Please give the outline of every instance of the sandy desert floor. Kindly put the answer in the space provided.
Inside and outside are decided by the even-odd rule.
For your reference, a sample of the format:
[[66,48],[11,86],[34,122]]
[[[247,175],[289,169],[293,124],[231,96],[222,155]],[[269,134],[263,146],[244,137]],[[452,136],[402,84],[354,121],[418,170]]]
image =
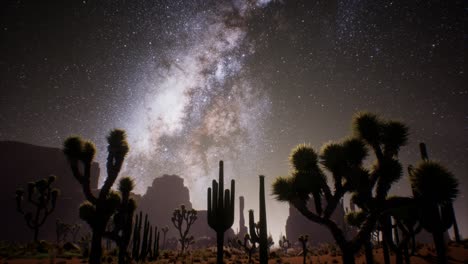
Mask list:
[[[179,263],[197,263],[204,264],[202,263],[215,264],[214,254],[211,252],[202,252],[198,252],[184,258],[176,258],[171,257],[167,259],[161,258],[160,260],[146,263],[162,264]],[[87,261],[78,258],[68,259],[56,259],[44,258],[42,259],[0,259],[0,264],[74,264],[87,263]],[[455,245],[453,244],[448,247],[449,263],[455,264],[459,263],[464,264],[468,263],[468,249],[467,245]],[[432,246],[424,246],[419,250],[417,255],[411,257],[411,264],[419,264],[436,263],[435,251]],[[308,256],[307,260],[307,264],[342,264],[341,256],[328,254],[319,256]],[[269,264],[303,264],[303,256],[293,256],[291,257],[280,257],[270,258]],[[244,254],[234,254],[225,259],[227,264],[241,264],[249,262]],[[384,264],[382,249],[376,249],[374,253],[375,264]],[[356,256],[356,264],[365,264],[365,258],[363,254]],[[116,258],[108,258],[102,263],[117,263]],[[392,253],[391,262],[395,264],[395,257]],[[254,259],[254,263],[258,263],[258,259]]]

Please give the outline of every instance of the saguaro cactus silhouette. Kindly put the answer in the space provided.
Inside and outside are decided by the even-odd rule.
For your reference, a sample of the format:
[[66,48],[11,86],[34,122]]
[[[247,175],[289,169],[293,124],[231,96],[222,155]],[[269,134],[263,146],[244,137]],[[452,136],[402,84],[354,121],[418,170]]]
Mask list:
[[265,195],[264,180],[265,176],[261,175],[259,177],[260,186],[259,187],[259,200],[260,212],[259,216],[260,218],[258,224],[255,223],[254,218],[253,210],[249,210],[249,229],[251,240],[259,244],[260,264],[264,264],[268,263],[268,236],[267,232],[266,211]]
[[179,209],[175,209],[173,213],[171,220],[175,228],[178,230],[180,238],[179,241],[181,245],[181,253],[184,253],[186,248],[195,241],[193,236],[189,236],[189,232],[192,225],[197,219],[197,211],[193,209],[189,210],[186,209],[185,205],[181,205]]
[[90,185],[91,171],[91,167],[96,151],[95,146],[92,142],[83,140],[82,138],[76,136],[70,137],[64,141],[63,151],[68,159],[72,172],[77,181],[81,184],[86,200],[80,207],[80,217],[88,223],[92,230],[92,237],[91,250],[89,260],[89,264],[97,264],[101,262],[102,248],[102,239],[110,219],[117,209],[120,203],[120,198],[118,194],[111,189],[117,178],[129,148],[126,138],[126,133],[122,130],[116,129],[111,131],[107,137],[108,146],[107,148],[108,152],[106,168],[107,170],[107,176],[102,187],[96,197],[93,193]]
[[56,177],[52,176],[35,182],[28,183],[27,196],[27,201],[35,207],[35,212],[26,212],[24,209],[23,203],[24,190],[20,188],[16,190],[16,205],[17,211],[23,215],[26,221],[27,226],[34,231],[33,237],[35,242],[39,241],[38,240],[38,236],[40,227],[44,224],[47,218],[53,211],[55,209],[57,198],[59,194],[59,190],[51,188],[51,184],[55,181]]
[[[328,228],[342,252],[343,264],[355,264],[354,256],[363,245],[368,242],[382,211],[389,208],[387,195],[393,183],[402,177],[402,167],[397,158],[399,149],[407,143],[408,128],[402,123],[384,120],[371,113],[359,113],[353,117],[353,136],[338,143],[331,143],[324,145],[319,156],[309,145],[299,145],[292,152],[290,159],[292,167],[290,176],[277,178],[273,185],[273,192],[278,201],[287,201],[309,220]],[[330,218],[345,194],[351,194],[352,202],[357,205],[366,215],[366,220],[362,223],[355,237],[347,240],[344,230]],[[363,161],[369,154],[369,148],[373,152],[375,159],[374,165],[370,168],[365,167]],[[333,183],[332,187],[328,185],[322,166],[331,173]],[[307,205],[311,199],[315,208],[315,213]]]
[[212,182],[212,188],[208,188],[207,194],[208,210],[207,214],[208,224],[212,229],[214,229],[217,235],[217,264],[223,264],[223,256],[224,234],[233,224],[234,220],[235,188],[235,181],[231,179],[231,190],[228,189],[224,190],[224,178],[223,161],[219,161],[219,183],[214,180]]

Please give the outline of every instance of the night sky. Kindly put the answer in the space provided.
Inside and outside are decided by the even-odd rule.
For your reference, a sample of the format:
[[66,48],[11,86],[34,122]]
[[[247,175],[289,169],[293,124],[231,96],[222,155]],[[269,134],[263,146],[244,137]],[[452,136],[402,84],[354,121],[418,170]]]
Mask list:
[[[276,176],[288,174],[288,158],[291,148],[300,143],[309,143],[317,149],[328,140],[338,140],[350,134],[351,117],[356,111],[367,110],[404,122],[410,127],[410,143],[401,150],[400,158],[405,166],[419,161],[418,142],[426,142],[430,158],[444,163],[460,180],[460,194],[455,204],[462,236],[468,236],[468,212],[466,195],[468,191],[468,84],[466,76],[466,34],[464,27],[466,12],[462,1],[347,1],[191,0],[63,1],[7,1],[0,2],[0,140],[16,140],[44,146],[59,147],[67,136],[76,133],[97,143],[102,170],[105,162],[105,136],[111,128],[127,129],[131,150],[122,174],[133,176],[137,182],[137,191],[143,194],[154,178],[163,174],[178,174],[185,178],[195,208],[205,209],[207,184],[217,175],[217,160],[224,159],[227,178],[237,179],[237,194],[246,196],[246,208],[258,210],[258,174],[266,174],[268,186]],[[276,239],[284,229],[288,206],[274,201],[270,196],[268,203],[269,229]],[[392,189],[395,194],[410,195],[410,188],[406,176]]]

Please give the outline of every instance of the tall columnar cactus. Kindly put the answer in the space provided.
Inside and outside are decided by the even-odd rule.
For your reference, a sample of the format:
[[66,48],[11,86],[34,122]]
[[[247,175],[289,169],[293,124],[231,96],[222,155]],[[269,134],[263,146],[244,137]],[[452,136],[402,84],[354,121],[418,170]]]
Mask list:
[[260,183],[259,190],[260,218],[258,224],[255,223],[254,218],[253,210],[249,210],[249,230],[251,239],[259,244],[260,264],[268,264],[268,236],[267,232],[266,211],[265,195],[264,180],[264,176],[260,174],[259,179]]
[[132,248],[132,259],[136,261],[138,261],[139,257],[140,247],[141,231],[142,225],[142,212],[140,211],[139,215],[136,215],[135,220],[133,235]]
[[228,189],[224,190],[224,180],[223,161],[219,161],[219,183],[214,180],[212,182],[212,188],[208,188],[207,196],[208,208],[208,217],[207,215],[208,225],[217,233],[217,264],[223,264],[223,255],[224,233],[227,230],[232,226],[234,221],[235,187],[235,181],[231,179],[231,190]]
[[107,137],[108,146],[107,149],[108,153],[106,166],[107,170],[107,176],[97,196],[92,192],[90,184],[91,180],[91,167],[96,151],[95,146],[92,142],[83,140],[82,138],[75,136],[67,138],[64,143],[63,151],[69,162],[73,175],[82,187],[86,200],[80,207],[80,217],[88,223],[92,230],[92,241],[89,259],[89,264],[97,264],[101,263],[102,247],[102,239],[110,219],[117,209],[122,200],[118,194],[111,189],[117,178],[129,149],[126,139],[126,133],[122,130],[115,129],[111,131]]
[[446,247],[443,234],[452,226],[455,221],[452,204],[458,194],[458,182],[454,175],[447,169],[437,162],[428,160],[427,151],[424,144],[420,144],[422,160],[414,169],[410,170],[410,180],[415,199],[419,201],[421,212],[420,222],[422,227],[429,232],[432,233],[437,253],[438,263],[441,264],[447,263],[446,251]]
[[159,251],[160,247],[159,246],[160,237],[160,233],[157,227],[154,227],[154,240],[151,252],[151,260],[157,260],[160,254]]
[[125,177],[120,180],[118,189],[120,193],[121,197],[121,201],[113,218],[113,229],[109,232],[107,232],[103,235],[106,237],[113,240],[117,245],[119,249],[119,254],[118,258],[119,264],[127,263],[129,259],[129,255],[127,251],[130,242],[132,231],[133,221],[133,217],[136,207],[136,201],[132,198],[130,198],[130,194],[134,187],[134,181],[129,177]]
[[47,218],[53,211],[55,209],[57,198],[59,194],[59,190],[51,187],[52,183],[57,179],[54,175],[49,177],[35,182],[28,183],[27,196],[27,201],[35,207],[35,212],[26,212],[23,207],[23,203],[24,189],[16,189],[16,207],[17,211],[23,215],[26,221],[27,226],[34,231],[33,237],[35,242],[39,241],[38,240],[38,236],[40,227],[44,224]]
[[144,262],[149,259],[151,260],[154,259],[155,253],[154,249],[156,248],[158,251],[157,253],[159,257],[159,232],[157,231],[157,227],[154,227],[154,238],[153,235],[153,228],[150,223],[148,219],[148,214],[145,215],[143,223],[143,214],[140,210],[140,214],[135,216],[135,223],[133,229],[132,252],[131,256],[134,261],[139,262]]
[[148,241],[150,230],[150,224],[148,220],[148,216],[149,215],[145,214],[145,218],[143,232],[143,236],[141,242],[141,246],[139,260],[144,261],[146,260],[146,258],[148,251]]
[[181,245],[181,253],[184,253],[190,244],[194,243],[194,237],[189,234],[192,224],[196,221],[197,217],[197,211],[193,209],[189,210],[184,206],[186,205],[181,205],[180,208],[175,209],[172,216],[171,220],[174,226],[178,231],[180,236],[179,241]]

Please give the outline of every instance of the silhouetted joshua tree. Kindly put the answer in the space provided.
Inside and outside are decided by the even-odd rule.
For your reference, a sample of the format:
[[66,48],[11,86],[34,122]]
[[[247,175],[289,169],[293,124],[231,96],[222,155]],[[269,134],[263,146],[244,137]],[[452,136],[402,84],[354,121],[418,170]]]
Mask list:
[[[397,157],[400,148],[406,144],[408,129],[404,124],[393,121],[385,121],[370,113],[360,113],[355,115],[352,122],[354,130],[353,136],[338,143],[331,143],[324,145],[319,156],[309,145],[299,145],[292,152],[290,159],[292,170],[290,176],[277,178],[273,185],[273,193],[278,201],[287,201],[308,219],[328,228],[342,252],[343,264],[355,264],[354,256],[364,244],[368,242],[382,211],[389,208],[387,197],[388,192],[392,184],[402,177],[402,167]],[[346,239],[344,231],[330,218],[342,198],[347,193],[352,195],[350,199],[365,213],[366,217],[355,237],[350,240]],[[363,164],[364,159],[369,155],[369,148],[375,156],[374,165],[370,168],[366,168]],[[333,180],[333,191],[329,185],[320,165],[330,172]],[[309,200],[313,200],[315,211],[310,210],[308,204]]]
[[447,264],[446,247],[444,240],[444,232],[450,228],[454,222],[453,203],[458,194],[458,182],[454,175],[442,165],[437,162],[428,160],[425,145],[421,145],[422,160],[414,169],[410,170],[410,180],[414,197],[418,202],[421,209],[420,222],[423,228],[429,232],[432,233],[437,254],[438,264]]
[[223,161],[219,161],[219,183],[214,180],[212,182],[212,188],[208,188],[207,195],[207,200],[208,204],[207,209],[207,215],[208,225],[217,233],[217,264],[223,264],[224,233],[232,226],[234,221],[235,195],[235,181],[231,179],[231,190],[228,189],[224,190],[224,178]]
[[[364,222],[366,218],[366,212],[362,211],[353,211],[346,214],[345,217],[347,224],[353,227],[360,228],[361,226]],[[364,243],[365,254],[366,260],[366,264],[370,264],[374,263],[373,258],[373,248],[371,240],[371,237],[369,237],[369,240]],[[390,263],[386,263],[384,264],[388,264]]]
[[266,210],[265,195],[264,180],[265,176],[261,175],[259,177],[260,186],[259,184],[259,203],[260,211],[259,218],[260,218],[258,223],[255,223],[254,218],[254,214],[253,210],[249,210],[249,227],[250,237],[252,241],[258,243],[259,245],[260,264],[268,264],[268,237],[267,233]]
[[130,194],[134,187],[134,181],[129,177],[125,177],[120,179],[118,189],[120,193],[121,197],[121,201],[117,208],[116,212],[113,216],[113,229],[109,232],[105,232],[104,236],[113,240],[117,245],[119,249],[118,262],[119,264],[123,264],[129,262],[129,255],[127,250],[129,245],[132,232],[133,222],[133,217],[136,207],[136,201],[132,198],[130,198]]
[[90,184],[91,172],[91,167],[96,151],[95,146],[92,142],[84,140],[76,136],[70,137],[64,141],[63,151],[68,159],[72,172],[77,181],[81,184],[86,200],[80,207],[80,218],[87,222],[92,230],[92,237],[91,250],[89,260],[89,264],[97,264],[101,262],[102,248],[102,239],[111,216],[116,212],[121,202],[119,194],[111,190],[111,189],[117,178],[129,148],[126,138],[125,131],[116,129],[111,131],[107,138],[108,144],[107,148],[108,152],[106,168],[107,168],[107,176],[102,187],[96,197],[92,192]]
[[[408,264],[410,261],[408,248],[410,243],[415,243],[414,239],[416,234],[420,232],[421,226],[418,221],[419,219],[419,207],[417,202],[415,199],[408,197],[391,197],[387,200],[393,204],[390,209],[383,212],[379,220],[381,232],[382,232],[383,241],[395,254],[397,264],[403,264],[403,256],[405,256],[406,262]],[[392,229],[394,234],[392,236]]]
[[44,224],[47,218],[53,211],[55,209],[57,198],[59,194],[59,190],[51,187],[52,183],[56,180],[56,176],[50,176],[47,178],[28,183],[27,194],[27,201],[35,207],[35,212],[26,212],[23,207],[24,190],[20,188],[16,190],[16,210],[23,215],[28,227],[34,231],[33,237],[35,242],[37,242],[40,227]]
[[179,241],[181,245],[181,253],[183,254],[190,244],[194,243],[194,237],[189,235],[190,228],[197,218],[197,211],[193,209],[189,210],[186,209],[185,205],[181,205],[180,209],[175,209],[173,213],[171,220],[174,226],[178,231],[180,236]]

